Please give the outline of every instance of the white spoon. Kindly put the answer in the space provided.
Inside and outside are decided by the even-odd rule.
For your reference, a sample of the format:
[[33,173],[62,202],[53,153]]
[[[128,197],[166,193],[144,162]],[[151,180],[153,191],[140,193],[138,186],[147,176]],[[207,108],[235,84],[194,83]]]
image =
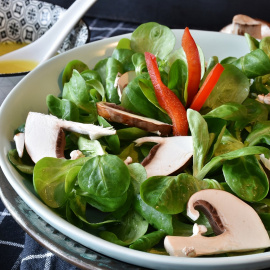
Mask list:
[[55,54],[65,38],[76,24],[86,12],[97,0],[76,0],[65,12],[51,28],[42,36],[38,39],[32,43],[22,48],[12,52],[6,54],[0,57],[0,61],[20,60],[31,61],[39,63],[39,64],[47,60]]

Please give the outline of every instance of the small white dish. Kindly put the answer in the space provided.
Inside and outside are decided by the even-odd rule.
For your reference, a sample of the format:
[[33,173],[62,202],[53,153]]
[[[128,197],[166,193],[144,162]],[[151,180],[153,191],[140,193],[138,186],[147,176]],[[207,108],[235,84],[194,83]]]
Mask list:
[[[130,37],[130,35],[124,35],[91,43],[69,51],[55,57],[38,67],[26,76],[10,93],[0,108],[0,164],[6,177],[19,196],[44,220],[62,233],[81,244],[93,250],[115,259],[147,268],[158,269],[240,269],[262,268],[269,266],[270,260],[270,252],[258,254],[232,257],[194,258],[181,258],[151,254],[134,250],[116,245],[101,239],[86,232],[70,224],[58,216],[38,199],[28,181],[23,179],[13,167],[7,159],[7,153],[12,147],[13,131],[24,122],[29,111],[33,111],[47,113],[46,100],[46,95],[51,94],[58,95],[60,91],[58,83],[60,73],[68,62],[75,59],[83,61],[91,68],[101,59],[107,56],[110,56],[118,41],[124,37]],[[196,42],[202,49],[206,57],[206,61],[212,56],[217,55],[220,60],[229,56],[234,56],[239,57],[247,53],[249,49],[244,37],[213,32],[190,30]],[[180,48],[183,30],[174,30],[176,38],[176,47]]]

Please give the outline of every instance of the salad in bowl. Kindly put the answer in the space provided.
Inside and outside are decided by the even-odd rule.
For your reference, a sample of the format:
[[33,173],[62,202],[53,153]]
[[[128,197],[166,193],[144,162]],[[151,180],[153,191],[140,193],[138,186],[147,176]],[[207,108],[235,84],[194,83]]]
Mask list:
[[14,132],[15,148],[8,151],[8,159],[21,174],[32,182],[37,197],[58,215],[73,225],[105,240],[130,249],[163,255],[186,257],[207,256],[232,256],[236,254],[247,254],[267,251],[270,246],[268,233],[270,229],[269,171],[270,167],[269,131],[270,123],[268,116],[269,112],[270,50],[268,37],[259,41],[246,34],[246,39],[250,52],[239,58],[230,56],[220,59],[214,55],[206,60],[203,51],[186,27],[180,44],[176,45],[174,32],[165,26],[152,22],[140,25],[129,37],[124,37],[116,43],[111,55],[96,62],[94,67],[89,67],[85,61],[75,59],[67,62],[59,78],[59,93],[46,95],[47,113],[30,110],[27,117]]

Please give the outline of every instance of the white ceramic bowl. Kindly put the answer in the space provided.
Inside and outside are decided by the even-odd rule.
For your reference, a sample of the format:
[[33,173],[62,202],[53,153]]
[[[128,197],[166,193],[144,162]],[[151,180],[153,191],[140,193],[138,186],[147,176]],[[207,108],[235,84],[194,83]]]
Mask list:
[[[119,39],[123,37],[130,37],[129,35],[125,35],[91,43],[62,54],[50,60],[37,68],[26,76],[12,91],[8,96],[2,105],[0,111],[0,164],[5,175],[12,186],[22,199],[41,217],[48,223],[67,236],[83,245],[103,254],[125,262],[149,268],[158,269],[255,269],[266,267],[270,264],[270,253],[268,252],[259,254],[233,257],[207,258],[180,258],[146,253],[119,246],[106,241],[83,231],[70,224],[55,214],[35,196],[29,182],[23,179],[8,161],[7,154],[12,146],[13,131],[24,122],[29,111],[34,111],[46,113],[47,109],[45,100],[48,94],[58,95],[60,90],[58,84],[59,76],[65,65],[70,61],[74,59],[78,59],[83,61],[91,68],[101,59],[111,54]],[[217,55],[220,60],[228,56],[234,56],[239,57],[248,52],[248,47],[244,37],[224,34],[214,32],[196,31],[191,31],[196,43],[199,44],[203,51],[207,60],[210,56]],[[177,38],[176,47],[180,47],[183,30],[175,30],[174,32]]]

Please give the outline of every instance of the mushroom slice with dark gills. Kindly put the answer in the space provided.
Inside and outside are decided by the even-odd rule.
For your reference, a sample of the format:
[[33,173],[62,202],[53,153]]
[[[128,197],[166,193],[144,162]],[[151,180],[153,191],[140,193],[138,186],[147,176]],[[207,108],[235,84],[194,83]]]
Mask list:
[[166,136],[170,134],[172,129],[172,126],[163,122],[153,119],[138,115],[132,113],[127,111],[122,107],[113,103],[101,102],[99,102],[95,105],[97,105],[97,110],[99,115],[112,122],[121,123],[130,126],[139,128],[152,133],[155,133],[161,136]]
[[139,146],[144,143],[148,142],[152,142],[157,143],[150,151],[147,157],[143,160],[141,164],[145,167],[147,173],[147,177],[156,176],[160,175],[163,176],[169,175],[177,171],[178,172],[190,161],[193,155],[193,141],[191,136],[175,136],[171,137],[143,137],[134,141]]
[[200,214],[198,211],[199,210],[205,213],[209,220],[214,232],[218,236],[206,237],[201,235],[207,231],[206,226],[195,224],[193,228],[193,235],[189,237],[171,236],[166,236],[164,243],[166,249],[169,254],[173,256],[186,257],[192,257],[230,252],[243,252],[266,248],[270,246],[270,240],[267,232],[260,218],[253,208],[237,197],[225,191],[210,189],[197,192],[190,197],[187,206],[187,214],[193,221],[197,220]]
[[233,27],[232,32],[233,34],[244,35],[246,32],[255,38],[261,39],[261,23],[258,21],[248,16],[240,14],[233,16]]
[[97,139],[103,136],[113,135],[117,132],[110,128],[105,128],[91,124],[86,124],[75,122],[63,120],[51,115],[47,115],[40,113],[33,112],[29,112],[28,116],[26,120],[25,129],[25,146],[28,153],[31,158],[35,163],[39,160],[44,157],[49,157],[64,158],[65,136],[64,129],[69,131],[87,135],[92,139]]

